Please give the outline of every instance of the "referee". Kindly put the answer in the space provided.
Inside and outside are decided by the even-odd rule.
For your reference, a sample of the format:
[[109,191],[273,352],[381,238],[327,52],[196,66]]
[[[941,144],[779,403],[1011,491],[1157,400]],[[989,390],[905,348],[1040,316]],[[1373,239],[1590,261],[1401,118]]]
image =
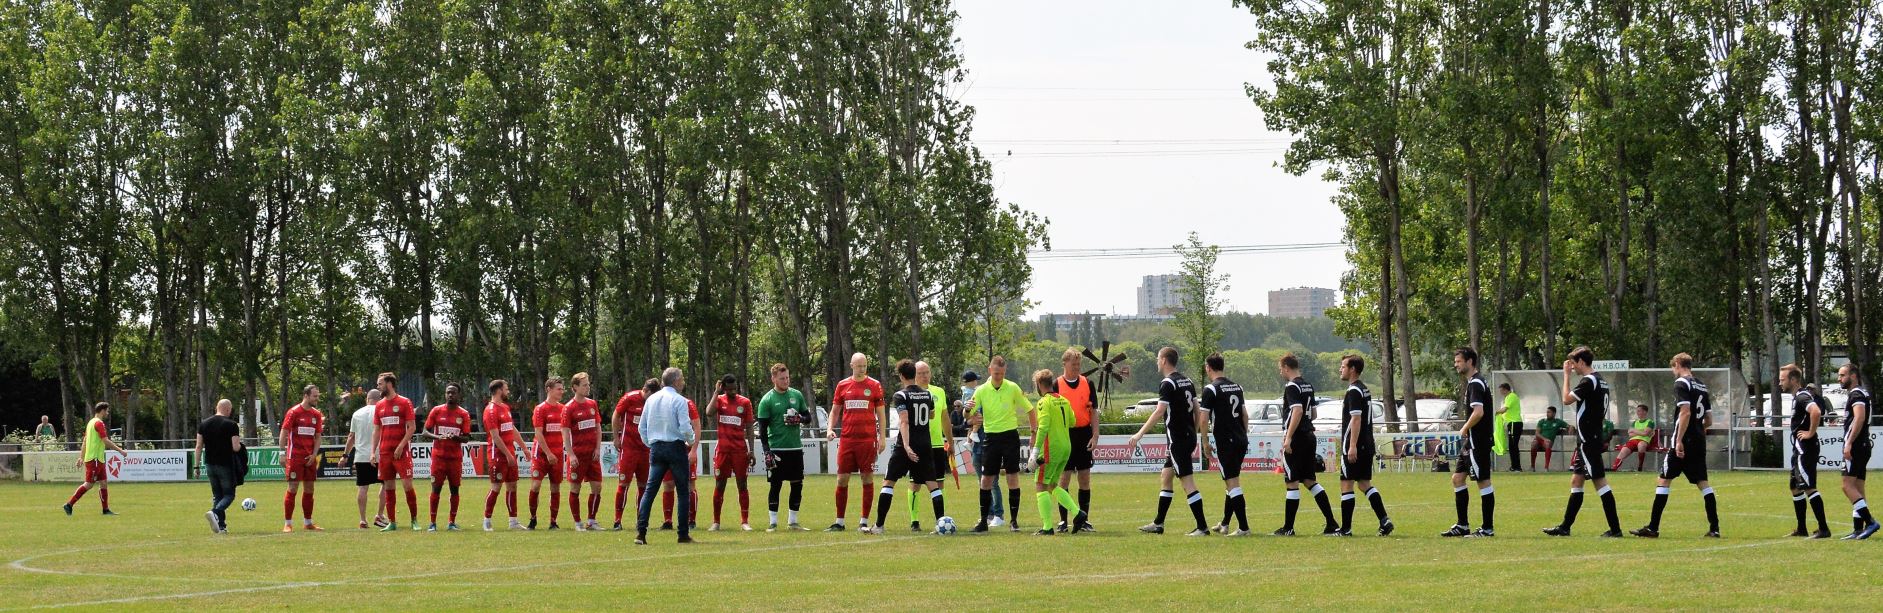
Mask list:
[[1018,414],[1025,410],[1030,431],[1038,432],[1038,415],[1017,382],[1005,380],[1006,362],[1003,356],[993,356],[988,364],[990,382],[976,389],[967,407],[971,423],[985,430],[984,472],[981,478],[980,506],[981,518],[972,531],[978,533],[988,532],[991,502],[997,497],[994,488],[999,472],[1006,471],[1008,489],[1007,508],[1016,515],[1009,524],[1013,532],[1018,532],[1020,452],[1020,439],[1018,431]]

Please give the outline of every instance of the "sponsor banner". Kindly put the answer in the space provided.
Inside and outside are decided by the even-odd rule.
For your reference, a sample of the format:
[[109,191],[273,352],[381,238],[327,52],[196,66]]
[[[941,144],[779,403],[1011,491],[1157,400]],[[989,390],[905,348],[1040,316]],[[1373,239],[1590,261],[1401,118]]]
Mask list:
[[[1847,430],[1842,427],[1820,427],[1816,434],[1820,444],[1820,453],[1817,461],[1820,474],[1841,471],[1845,464],[1843,455]],[[1785,439],[1784,467],[1788,469],[1792,468],[1796,438],[1788,430]],[[1872,456],[1866,465],[1867,469],[1876,469],[1883,470],[1883,455],[1872,452]],[[1883,429],[1872,428],[1870,434],[1873,451],[1878,444],[1883,444]]]
[[[126,457],[114,452],[107,452],[105,462],[107,481],[184,481],[189,477],[190,451],[181,450],[147,451],[133,450]],[[76,482],[83,480],[83,472],[77,464],[80,454],[76,452],[25,453],[22,459],[22,477],[29,481],[53,481]]]

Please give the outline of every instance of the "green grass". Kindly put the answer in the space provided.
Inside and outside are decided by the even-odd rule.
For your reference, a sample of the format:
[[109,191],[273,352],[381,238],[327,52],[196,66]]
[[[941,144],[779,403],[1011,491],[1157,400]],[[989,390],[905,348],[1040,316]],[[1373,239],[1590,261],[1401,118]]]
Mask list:
[[[936,609],[1169,610],[1173,604],[1326,610],[1599,609],[1650,610],[1828,608],[1837,603],[1874,603],[1883,593],[1876,576],[1883,537],[1868,542],[1806,541],[1778,538],[1791,530],[1792,514],[1783,473],[1718,473],[1725,540],[1705,540],[1700,499],[1692,487],[1678,482],[1658,541],[1596,539],[1604,522],[1600,504],[1591,494],[1572,539],[1545,538],[1538,529],[1558,523],[1567,489],[1565,474],[1498,474],[1498,538],[1473,540],[1440,539],[1453,517],[1448,475],[1428,473],[1384,474],[1377,482],[1400,529],[1390,539],[1371,536],[1375,522],[1363,499],[1354,522],[1367,535],[1339,540],[1323,537],[1186,538],[1176,533],[1190,521],[1180,497],[1163,537],[1137,533],[1154,511],[1157,483],[1152,475],[1103,475],[1095,479],[1095,534],[1043,538],[1000,531],[953,537],[915,536],[908,532],[906,502],[899,491],[886,535],[764,532],[764,483],[753,483],[755,533],[698,532],[699,545],[678,546],[670,533],[654,532],[649,547],[632,546],[630,533],[477,531],[486,484],[467,482],[462,533],[381,533],[356,530],[352,484],[323,481],[316,515],[328,532],[280,534],[281,484],[250,483],[239,494],[260,501],[258,512],[231,511],[231,535],[210,535],[202,517],[209,498],[206,484],[118,484],[111,489],[118,517],[100,517],[94,492],[68,518],[58,510],[70,485],[0,484],[0,608],[70,605],[146,609],[320,608],[518,609],[630,607],[634,610],[931,610]],[[1263,534],[1279,525],[1283,488],[1278,476],[1265,474],[1246,477],[1252,527]],[[1624,530],[1644,525],[1652,498],[1652,476],[1626,472],[1615,478]],[[825,476],[806,482],[804,522],[817,529],[831,520],[833,478]],[[1849,508],[1841,493],[1826,490],[1827,515],[1835,533],[1849,532]],[[1837,579],[1802,597],[1786,594],[1791,577],[1806,572]],[[1222,482],[1210,475],[1200,480],[1212,524],[1221,512]],[[977,497],[948,487],[951,515],[972,517]],[[1300,526],[1319,528],[1315,504],[1304,499]],[[604,514],[612,507],[612,487],[604,491]],[[736,517],[736,497],[729,495],[727,517]]]

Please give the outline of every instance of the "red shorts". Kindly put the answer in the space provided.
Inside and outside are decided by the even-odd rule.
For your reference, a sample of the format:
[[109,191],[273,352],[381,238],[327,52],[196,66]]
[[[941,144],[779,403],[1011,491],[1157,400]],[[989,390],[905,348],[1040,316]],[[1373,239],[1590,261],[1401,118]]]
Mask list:
[[380,456],[383,460],[376,464],[381,482],[387,482],[397,479],[411,480],[412,475],[412,460],[410,456],[395,460],[383,459],[394,457],[394,452],[382,450]]
[[499,453],[491,453],[488,463],[490,481],[502,483],[516,483],[519,479],[519,468],[515,462],[505,462],[505,457]]
[[1645,441],[1637,439],[1629,439],[1618,446],[1616,450],[1619,451],[1622,449],[1630,449],[1639,452],[1643,451],[1649,441]]
[[743,476],[747,475],[748,468],[750,461],[750,453],[746,450],[722,450],[715,452],[715,476],[722,477],[732,475]]
[[454,458],[442,458],[434,456],[430,466],[430,476],[434,479],[446,479],[454,482],[462,478],[462,457]]
[[546,456],[539,454],[532,456],[531,467],[533,479],[548,478],[552,484],[561,484],[566,475],[567,462],[552,464]]
[[600,482],[603,478],[602,463],[591,454],[578,454],[571,464],[569,474],[571,480],[581,482]]
[[637,480],[644,485],[648,477],[650,466],[649,454],[645,452],[638,453],[630,451],[619,454],[617,472],[623,481]]
[[287,481],[296,482],[313,482],[318,476],[319,472],[318,463],[313,467],[306,466],[307,458],[290,456],[285,459],[284,473]]
[[87,483],[101,483],[107,480],[106,464],[102,461],[88,461],[84,463],[84,478]]
[[874,472],[874,464],[876,459],[875,438],[840,438],[838,447],[837,460],[837,470],[838,474],[853,473],[869,474]]

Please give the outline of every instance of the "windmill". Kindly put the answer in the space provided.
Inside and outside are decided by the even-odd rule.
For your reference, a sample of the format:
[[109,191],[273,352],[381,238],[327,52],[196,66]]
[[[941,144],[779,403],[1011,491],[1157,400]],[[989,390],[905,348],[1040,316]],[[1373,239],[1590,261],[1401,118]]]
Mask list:
[[[1110,392],[1114,381],[1123,382],[1129,374],[1129,364],[1124,364],[1126,357],[1124,352],[1114,355],[1109,353],[1110,341],[1102,341],[1100,355],[1094,355],[1089,348],[1082,349],[1083,356],[1097,364],[1095,367],[1081,374],[1089,380],[1095,380],[1101,400],[1101,407],[1110,407]],[[1092,379],[1093,374],[1103,372],[1097,379]]]

